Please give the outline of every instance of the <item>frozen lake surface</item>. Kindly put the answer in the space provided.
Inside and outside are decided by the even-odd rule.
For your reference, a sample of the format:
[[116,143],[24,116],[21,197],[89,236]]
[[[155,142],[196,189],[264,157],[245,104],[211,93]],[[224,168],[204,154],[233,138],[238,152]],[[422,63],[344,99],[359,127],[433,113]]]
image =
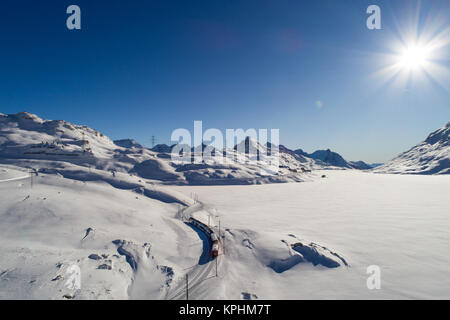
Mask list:
[[[179,191],[188,193],[195,192],[201,201],[217,209],[223,228],[250,230],[256,232],[252,240],[255,246],[276,241],[289,234],[308,240],[333,249],[345,258],[350,265],[349,269],[343,268],[330,269],[299,264],[280,274],[274,272],[255,274],[256,266],[245,265],[248,261],[235,261],[234,264],[245,264],[239,267],[249,272],[240,279],[252,286],[259,297],[268,299],[351,298],[361,299],[372,298],[416,298],[437,299],[450,298],[450,200],[448,194],[450,187],[450,176],[391,175],[367,173],[352,171],[323,171],[328,177],[311,182],[249,186],[175,187]],[[367,290],[367,268],[370,264],[381,267],[381,290]]]

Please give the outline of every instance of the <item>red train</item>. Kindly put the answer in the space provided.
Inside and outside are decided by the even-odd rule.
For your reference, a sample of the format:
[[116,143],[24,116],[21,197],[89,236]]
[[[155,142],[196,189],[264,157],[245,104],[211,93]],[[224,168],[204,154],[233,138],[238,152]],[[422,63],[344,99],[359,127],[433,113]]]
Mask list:
[[219,240],[215,233],[213,231],[210,236],[211,237],[212,245],[213,243],[211,252],[213,257],[217,257],[219,254]]
[[198,220],[194,218],[190,218],[189,221],[194,225],[203,231],[210,236],[211,244],[212,242],[211,254],[213,258],[217,257],[219,254],[219,249],[220,247],[219,242],[220,242],[218,237],[214,232],[213,230],[203,223]]

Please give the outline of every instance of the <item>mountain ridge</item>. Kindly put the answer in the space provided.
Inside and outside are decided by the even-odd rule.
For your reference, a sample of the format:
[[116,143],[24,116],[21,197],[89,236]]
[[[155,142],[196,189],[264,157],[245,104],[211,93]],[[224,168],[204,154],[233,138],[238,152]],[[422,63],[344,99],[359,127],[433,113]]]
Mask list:
[[322,150],[317,150],[310,154],[306,152],[301,149],[298,149],[293,152],[306,157],[317,160],[326,165],[350,169],[369,170],[373,168],[373,167],[363,161],[348,161],[344,159],[341,155],[336,152],[331,151],[330,149]]
[[381,173],[406,174],[422,174],[426,175],[443,174],[450,174],[450,121],[446,125],[428,135],[426,139],[422,142],[402,153],[393,159],[374,169],[374,172]]
[[[132,175],[147,179],[148,183],[206,185],[259,184],[266,183],[299,182],[309,178],[303,173],[310,170],[309,163],[300,163],[294,157],[284,154],[280,156],[280,168],[275,168],[270,163],[262,161],[256,162],[248,155],[242,154],[237,151],[228,150],[238,161],[223,164],[203,159],[202,163],[178,163],[167,153],[153,151],[139,144],[131,139],[125,139],[113,141],[105,135],[96,130],[84,125],[78,125],[62,120],[45,120],[33,114],[26,112],[21,112],[16,114],[0,116],[0,163],[18,165],[35,171],[52,172],[65,177],[78,178],[84,181],[89,180],[99,180],[108,181],[118,186],[130,185],[128,183],[118,182],[110,177],[118,175]],[[161,151],[168,151],[171,147],[165,147],[160,145]]]

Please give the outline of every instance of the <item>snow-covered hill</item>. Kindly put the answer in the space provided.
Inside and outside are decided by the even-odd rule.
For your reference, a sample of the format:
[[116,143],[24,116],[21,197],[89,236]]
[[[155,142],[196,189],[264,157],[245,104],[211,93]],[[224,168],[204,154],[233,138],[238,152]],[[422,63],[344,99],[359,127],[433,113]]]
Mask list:
[[[194,204],[193,200],[176,192],[156,186],[148,187],[137,178],[119,174],[114,178],[115,184],[106,175],[104,181],[80,181],[81,174],[75,179],[68,179],[59,175],[42,173],[33,176],[32,181],[27,171],[20,167],[0,165],[0,278],[0,299],[163,299],[170,290],[173,278],[184,274],[185,265],[195,265],[204,248],[196,232],[177,217],[178,210]],[[80,275],[79,282],[72,283],[71,278]],[[183,246],[186,241],[190,243],[189,247]]]
[[445,126],[430,134],[426,140],[381,166],[374,169],[374,172],[381,173],[408,174],[450,174],[450,141],[449,137],[450,129],[450,122],[445,125]]

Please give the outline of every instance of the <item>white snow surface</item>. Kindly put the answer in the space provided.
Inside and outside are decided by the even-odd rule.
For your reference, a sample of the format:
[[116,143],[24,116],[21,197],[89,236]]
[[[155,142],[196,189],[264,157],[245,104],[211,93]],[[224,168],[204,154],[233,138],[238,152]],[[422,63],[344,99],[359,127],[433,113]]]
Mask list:
[[[127,190],[113,187],[105,182],[89,182],[67,179],[57,175],[40,174],[33,178],[33,187],[28,176],[20,179],[22,172],[11,167],[0,166],[0,171],[9,173],[8,178],[16,173],[18,180],[0,181],[0,257],[0,299],[62,299],[66,296],[79,299],[143,299],[147,298],[160,299],[166,297],[173,274],[180,272],[179,268],[195,264],[203,249],[197,234],[180,220],[174,218],[181,204],[163,202],[144,195],[143,189]],[[65,285],[70,275],[69,270],[74,265],[81,269],[81,290],[71,290]],[[180,195],[178,201],[190,204],[191,200]],[[88,258],[95,254],[99,259]],[[154,187],[163,194],[164,190]],[[185,241],[191,245],[184,247]]]
[[[215,208],[226,234],[223,279],[226,288],[223,296],[208,296],[214,298],[238,298],[237,292],[249,292],[263,299],[450,299],[450,258],[448,254],[450,247],[450,199],[447,194],[450,187],[450,176],[385,175],[353,171],[326,171],[327,178],[299,184],[292,183],[279,185],[245,186],[173,187],[181,192],[194,193],[207,204]],[[336,269],[295,260],[285,243],[293,244],[298,242],[306,243],[313,242],[329,249],[345,259],[349,266],[342,265]],[[369,290],[366,285],[368,268],[371,264],[381,267],[381,290]],[[279,270],[287,269],[279,274],[267,265],[278,261]]]
[[[134,143],[129,148],[117,145],[96,130],[62,121],[48,121],[28,113],[0,116],[0,270],[0,299],[184,299],[185,276],[190,277],[190,299],[413,299],[450,299],[450,262],[449,175],[392,175],[352,170],[333,170],[306,172],[302,169],[315,169],[315,163],[283,152],[278,176],[263,176],[264,164],[241,164],[223,165],[209,164],[174,165],[168,154],[154,152]],[[415,153],[428,150],[433,160],[426,162],[430,169],[416,172],[444,173],[441,159],[448,159],[448,124],[446,129],[433,133]],[[217,261],[218,277],[215,272],[216,263],[211,258],[209,237],[186,221],[191,216],[208,224],[222,237],[221,254]],[[367,269],[371,264],[381,267],[381,290],[369,290],[366,285]],[[80,289],[68,286],[74,266],[81,271]],[[399,160],[387,172],[402,173]],[[263,184],[268,182],[288,182],[283,184]]]
[[[0,169],[10,179],[15,175],[19,180],[0,182],[0,299],[184,299],[184,280],[187,272],[191,280],[190,299],[197,299],[409,299],[414,298],[437,299],[450,298],[450,275],[448,251],[450,245],[448,208],[450,204],[447,194],[450,184],[448,176],[412,176],[376,174],[353,171],[320,171],[311,182],[244,186],[163,186],[142,184],[141,188],[124,188],[133,182],[139,184],[139,178],[118,174],[114,178],[122,183],[88,181],[43,173],[33,178],[33,186],[27,171],[17,167],[1,165]],[[222,237],[224,254],[218,259],[218,278],[215,277],[215,263],[207,257],[209,248],[204,235],[180,220],[181,215],[193,216],[211,225]],[[368,290],[366,286],[366,267],[377,264],[381,269],[381,290]],[[81,273],[81,288],[75,291],[66,287],[72,265],[79,266]],[[318,178],[326,173],[327,179]]]

